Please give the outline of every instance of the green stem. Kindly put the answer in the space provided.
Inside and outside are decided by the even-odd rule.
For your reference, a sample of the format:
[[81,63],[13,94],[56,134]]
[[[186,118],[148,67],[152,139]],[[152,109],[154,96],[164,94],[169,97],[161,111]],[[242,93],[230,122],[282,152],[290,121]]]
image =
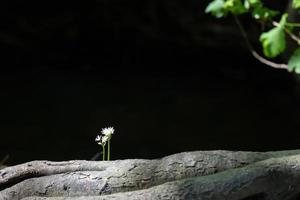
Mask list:
[[110,138],[108,141],[108,155],[107,160],[110,160]]
[[[284,27],[285,32],[289,35],[291,39],[293,39],[299,46],[300,44],[300,38],[293,33],[292,31],[287,28]],[[273,20],[273,24],[275,27],[279,27],[280,25],[278,22],[274,21]]]
[[235,21],[239,28],[241,33],[244,38],[246,42],[246,44],[249,50],[253,56],[255,58],[262,63],[269,66],[274,68],[285,69],[287,70],[288,68],[289,67],[285,64],[281,64],[275,63],[267,59],[266,59],[258,54],[254,49],[251,43],[245,30],[242,25],[237,16],[234,16]]
[[288,22],[284,25],[288,26],[293,27],[300,27],[300,23],[295,23]]
[[102,154],[102,159],[104,162],[105,158],[105,145],[102,145],[102,152],[103,156]]

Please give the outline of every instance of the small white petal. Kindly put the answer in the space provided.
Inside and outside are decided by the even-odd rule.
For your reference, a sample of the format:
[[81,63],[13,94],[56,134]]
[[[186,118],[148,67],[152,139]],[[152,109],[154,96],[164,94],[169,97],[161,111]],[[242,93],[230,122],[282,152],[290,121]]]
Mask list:
[[101,140],[101,136],[99,135],[97,135],[97,137],[95,139],[96,143],[97,142]]
[[103,128],[101,132],[103,135],[112,135],[114,132],[114,128],[113,127],[109,127],[107,128]]
[[106,135],[102,137],[102,143],[106,143],[108,141],[109,137],[110,136]]

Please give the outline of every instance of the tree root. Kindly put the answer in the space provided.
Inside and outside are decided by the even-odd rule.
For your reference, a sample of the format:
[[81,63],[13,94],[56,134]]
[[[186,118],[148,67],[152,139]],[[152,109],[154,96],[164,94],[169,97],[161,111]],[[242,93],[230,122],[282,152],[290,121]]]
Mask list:
[[300,192],[300,150],[290,150],[292,151],[260,152],[204,151],[188,152],[176,154],[159,159],[151,160],[134,159],[110,161],[82,161],[78,160],[62,162],[34,161],[6,168],[0,170],[0,200],[23,199],[31,200],[36,199],[89,199],[196,199],[215,199],[246,200],[250,199],[289,200],[296,197]]

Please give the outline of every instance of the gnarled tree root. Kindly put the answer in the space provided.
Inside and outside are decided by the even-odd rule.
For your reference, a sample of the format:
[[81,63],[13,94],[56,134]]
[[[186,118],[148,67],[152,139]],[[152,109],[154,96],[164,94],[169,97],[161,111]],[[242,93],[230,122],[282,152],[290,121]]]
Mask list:
[[297,197],[300,192],[300,149],[291,151],[263,152],[202,151],[180,153],[154,160],[131,159],[127,160],[105,161],[72,161],[62,162],[34,161],[6,168],[0,170],[0,199],[49,199],[156,199],[215,199],[246,200],[250,199],[289,200]]

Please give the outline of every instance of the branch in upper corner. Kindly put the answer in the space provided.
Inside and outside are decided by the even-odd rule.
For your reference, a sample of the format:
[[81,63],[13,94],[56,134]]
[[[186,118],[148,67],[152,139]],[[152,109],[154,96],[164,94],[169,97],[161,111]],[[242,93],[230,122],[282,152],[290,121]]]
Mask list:
[[276,63],[269,60],[261,56],[255,51],[250,42],[246,32],[243,27],[239,20],[235,15],[234,17],[235,21],[237,24],[240,30],[242,35],[246,41],[247,46],[249,50],[253,56],[254,57],[259,61],[264,64],[273,68],[279,69],[283,69],[288,70],[288,65],[286,64]]
[[[293,40],[299,45],[300,45],[300,38],[291,32],[288,28],[284,28],[285,31],[291,38]],[[277,27],[279,26],[279,23],[275,21],[273,21],[272,24]]]

